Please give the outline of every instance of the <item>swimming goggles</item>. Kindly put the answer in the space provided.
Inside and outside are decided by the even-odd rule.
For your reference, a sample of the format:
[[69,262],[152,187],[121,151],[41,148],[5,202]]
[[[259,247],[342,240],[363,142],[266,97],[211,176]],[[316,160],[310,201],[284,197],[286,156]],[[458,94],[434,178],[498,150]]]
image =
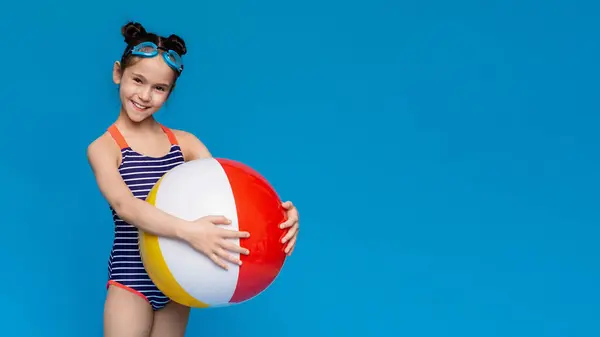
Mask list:
[[152,42],[143,42],[131,48],[130,53],[135,56],[149,58],[157,56],[160,50],[164,51],[162,54],[164,61],[172,68],[178,72],[181,73],[183,69],[183,65],[181,57],[178,53],[172,50],[157,46],[157,45]]

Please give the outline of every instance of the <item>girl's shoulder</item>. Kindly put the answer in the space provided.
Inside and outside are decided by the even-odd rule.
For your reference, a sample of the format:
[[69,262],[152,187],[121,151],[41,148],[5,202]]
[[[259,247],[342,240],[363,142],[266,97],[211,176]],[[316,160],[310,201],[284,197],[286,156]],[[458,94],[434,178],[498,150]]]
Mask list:
[[114,123],[105,128],[103,132],[88,145],[88,150],[105,151],[113,152],[115,151],[120,152],[123,147],[127,147],[128,145],[120,131],[116,127]]
[[121,153],[121,149],[115,140],[107,130],[104,133],[100,135],[90,143],[87,147],[87,156],[90,163],[94,163],[100,161],[114,161],[119,162]]
[[91,150],[100,151],[104,151],[121,150],[117,147],[119,146],[118,141],[113,135],[111,135],[110,131],[107,129],[88,144],[88,151]]
[[181,139],[181,141],[186,141],[190,139],[191,138],[196,138],[196,136],[190,132],[179,129],[177,129],[169,128],[178,139]]
[[170,129],[175,136],[178,142],[183,153],[184,157],[186,161],[195,159],[203,157],[210,157],[210,153],[204,143],[196,136],[192,133],[183,130],[177,129]]

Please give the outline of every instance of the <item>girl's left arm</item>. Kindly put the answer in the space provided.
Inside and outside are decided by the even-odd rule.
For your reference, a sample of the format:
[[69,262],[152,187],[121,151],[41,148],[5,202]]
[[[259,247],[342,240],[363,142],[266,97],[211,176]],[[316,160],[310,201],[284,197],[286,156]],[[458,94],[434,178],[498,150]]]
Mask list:
[[180,130],[172,130],[176,137],[180,145],[185,161],[189,161],[202,158],[208,158],[212,157],[211,153],[205,145],[194,135],[188,132]]
[[[207,148],[197,137],[190,133],[180,130],[173,130],[174,133],[180,144],[184,157],[185,161],[189,161],[202,158],[210,158],[212,155]],[[299,228],[299,214],[297,209],[291,201],[285,201],[282,205],[286,210],[288,219],[280,225],[280,229],[287,229],[287,233],[282,240],[282,243],[285,244],[285,252],[289,257],[295,249]]]

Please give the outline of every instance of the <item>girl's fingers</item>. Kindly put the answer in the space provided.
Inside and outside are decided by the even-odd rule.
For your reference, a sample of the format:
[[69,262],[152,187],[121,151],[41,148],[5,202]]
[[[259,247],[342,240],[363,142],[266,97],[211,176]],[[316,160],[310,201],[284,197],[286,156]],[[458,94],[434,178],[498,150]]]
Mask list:
[[219,258],[215,253],[211,254],[210,254],[209,258],[216,264],[222,268],[226,270],[228,270],[228,268],[226,264],[220,259]]
[[283,229],[289,228],[290,227],[294,225],[297,221],[296,219],[291,218],[281,224],[280,223],[280,228]]
[[285,253],[289,255],[287,256],[291,255],[291,251],[292,253],[294,246],[295,248],[296,238],[298,237],[294,236],[290,241],[285,250]]
[[223,259],[235,264],[240,265],[241,263],[241,261],[237,258],[229,254],[223,249],[220,248],[215,251],[215,254]]
[[221,245],[222,248],[229,251],[241,254],[248,255],[249,253],[248,249],[244,248],[240,246],[230,242],[224,241]]
[[238,231],[225,229],[221,229],[219,235],[224,238],[247,238],[251,235],[250,234],[249,232],[242,231]]
[[295,236],[298,230],[298,227],[296,226],[292,227],[291,227],[283,238],[282,241],[282,243],[286,243],[288,241],[293,237]]

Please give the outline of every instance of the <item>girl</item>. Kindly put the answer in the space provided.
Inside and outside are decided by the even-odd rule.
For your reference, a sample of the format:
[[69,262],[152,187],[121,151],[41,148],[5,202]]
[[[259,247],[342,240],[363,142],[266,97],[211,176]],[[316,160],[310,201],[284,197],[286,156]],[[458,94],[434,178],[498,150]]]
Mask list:
[[[172,130],[158,123],[152,116],[167,100],[184,68],[181,58],[187,51],[184,41],[176,35],[164,37],[148,32],[138,23],[131,22],[121,28],[127,45],[120,61],[115,62],[113,70],[113,80],[119,87],[121,107],[119,116],[106,132],[89,145],[87,153],[89,162],[100,190],[110,206],[115,224],[115,238],[108,264],[109,280],[104,312],[104,337],[183,337],[187,326],[190,309],[169,300],[152,282],[144,269],[140,256],[137,237],[138,228],[156,235],[182,239],[223,268],[227,268],[224,260],[240,263],[227,252],[249,254],[246,249],[228,242],[227,238],[246,238],[250,233],[222,229],[214,225],[231,223],[223,216],[208,216],[192,221],[187,221],[168,215],[144,201],[149,191],[163,174],[186,161],[212,156],[207,148],[192,134],[179,130]],[[299,226],[297,209],[289,202],[284,202],[289,218],[280,228],[289,228],[283,240],[286,254],[290,255],[294,249]]]

